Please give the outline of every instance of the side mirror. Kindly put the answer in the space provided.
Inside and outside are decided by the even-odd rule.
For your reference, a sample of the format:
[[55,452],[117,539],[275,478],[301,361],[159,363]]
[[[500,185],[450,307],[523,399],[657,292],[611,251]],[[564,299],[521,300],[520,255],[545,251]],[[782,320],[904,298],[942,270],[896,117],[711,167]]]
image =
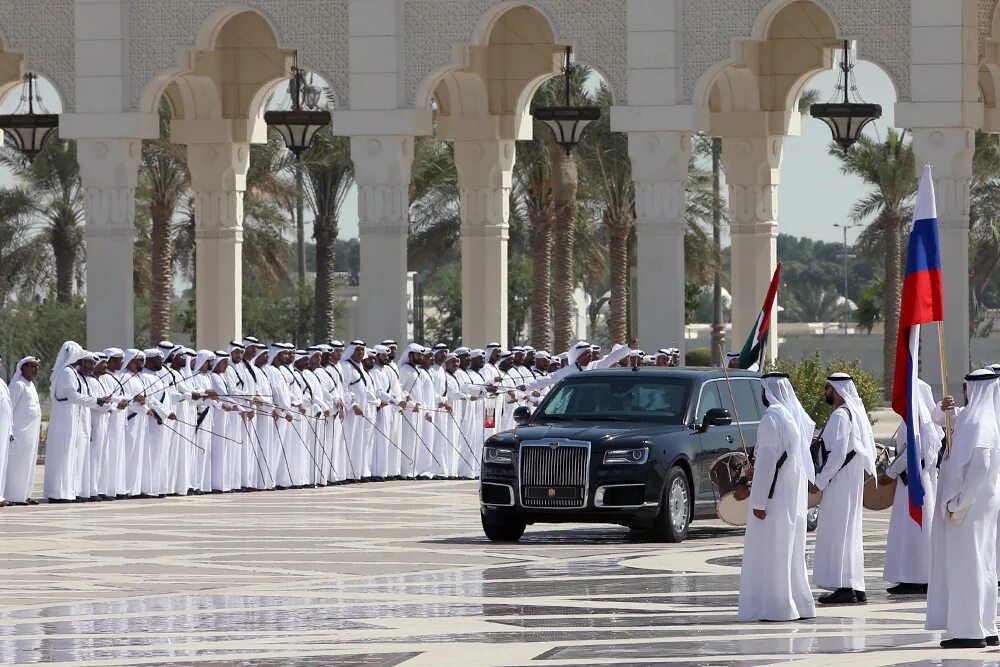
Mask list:
[[726,426],[732,424],[732,418],[727,410],[723,408],[712,408],[706,412],[700,430],[705,433],[711,426]]
[[513,420],[518,425],[524,425],[530,420],[532,412],[530,408],[526,406],[518,406],[513,413]]

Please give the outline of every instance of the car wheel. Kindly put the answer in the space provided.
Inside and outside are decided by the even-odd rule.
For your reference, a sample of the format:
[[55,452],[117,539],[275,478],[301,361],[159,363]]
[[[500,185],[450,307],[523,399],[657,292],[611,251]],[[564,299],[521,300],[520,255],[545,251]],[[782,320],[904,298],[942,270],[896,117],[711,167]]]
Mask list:
[[814,532],[818,525],[818,507],[815,507],[807,510],[807,532]]
[[682,541],[686,538],[690,524],[692,512],[692,498],[690,485],[687,476],[682,468],[675,466],[669,471],[664,488],[664,493],[653,529],[653,535],[657,541],[672,543],[677,543]]
[[481,512],[482,529],[489,540],[495,542],[517,542],[525,532],[526,522],[522,519],[498,512]]

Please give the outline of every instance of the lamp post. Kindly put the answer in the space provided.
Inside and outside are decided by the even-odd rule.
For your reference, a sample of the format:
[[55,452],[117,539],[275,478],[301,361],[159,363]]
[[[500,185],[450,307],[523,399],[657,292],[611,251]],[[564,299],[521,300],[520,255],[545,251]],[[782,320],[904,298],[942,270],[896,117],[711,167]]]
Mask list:
[[[58,115],[46,113],[35,113],[34,104],[36,100],[35,87],[36,75],[29,72],[24,75],[23,80],[27,88],[26,97],[22,97],[21,102],[13,114],[0,115],[0,128],[14,148],[24,155],[29,162],[33,160],[43,148],[52,131],[58,127]],[[18,113],[24,101],[27,101],[27,111]],[[38,97],[39,106],[42,102]]]
[[849,43],[846,39],[843,43],[843,53],[840,65],[842,76],[835,91],[843,90],[843,101],[815,104],[810,107],[810,115],[826,123],[832,132],[834,141],[840,146],[845,153],[857,142],[866,126],[881,117],[882,112],[881,105],[851,102],[849,94],[851,87],[851,74],[855,66],[850,60]]
[[267,125],[276,129],[282,137],[287,148],[294,154],[296,161],[294,172],[296,188],[296,210],[298,275],[300,287],[305,284],[305,237],[304,232],[303,175],[301,161],[301,156],[309,147],[316,132],[331,122],[330,111],[318,109],[320,94],[319,88],[305,82],[304,72],[295,65],[292,69],[292,76],[287,88],[292,101],[292,110],[266,111],[264,118]]
[[572,48],[567,45],[566,50],[564,74],[565,78],[565,92],[564,105],[556,107],[541,107],[534,110],[533,117],[547,126],[553,133],[556,143],[564,149],[567,155],[578,145],[587,126],[592,122],[600,118],[600,109],[596,107],[589,107],[571,106],[570,93],[571,84],[570,79],[573,67],[571,62]]
[[843,294],[844,304],[844,311],[843,315],[844,323],[844,330],[845,336],[848,332],[848,313],[847,309],[848,295],[849,265],[849,249],[847,237],[849,229],[864,226],[860,223],[846,224],[833,223],[835,227],[843,229],[844,242],[844,290]]

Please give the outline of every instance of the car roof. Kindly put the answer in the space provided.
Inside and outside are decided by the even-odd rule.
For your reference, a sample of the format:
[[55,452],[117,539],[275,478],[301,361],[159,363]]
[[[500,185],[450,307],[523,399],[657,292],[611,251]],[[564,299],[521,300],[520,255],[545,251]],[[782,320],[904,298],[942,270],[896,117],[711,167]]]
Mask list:
[[[733,378],[761,378],[760,373],[733,369],[724,372],[721,368],[699,367],[639,367],[635,368],[621,367],[585,371],[587,378],[604,377],[613,377],[620,376],[625,373],[633,373],[647,376],[696,380],[722,379],[726,377]],[[570,376],[565,379],[570,380],[580,374]]]

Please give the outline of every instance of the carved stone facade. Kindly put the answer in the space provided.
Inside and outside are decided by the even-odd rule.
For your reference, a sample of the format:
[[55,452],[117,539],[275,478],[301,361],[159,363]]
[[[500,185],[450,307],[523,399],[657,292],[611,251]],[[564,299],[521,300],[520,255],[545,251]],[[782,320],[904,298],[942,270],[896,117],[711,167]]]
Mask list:
[[64,109],[73,109],[75,97],[75,52],[73,47],[74,35],[74,0],[0,0],[0,33],[5,51],[21,52],[26,55],[25,70],[38,73],[52,82],[62,98]]
[[[899,100],[907,100],[910,96],[910,0],[810,0],[825,8],[834,18],[840,38],[857,39],[860,57],[880,65],[894,82]],[[683,11],[683,98],[690,101],[700,77],[713,66],[731,59],[734,39],[751,37],[752,28],[763,10],[775,0],[684,0]]]
[[[557,43],[573,44],[578,62],[595,68],[606,78],[618,104],[626,104],[627,50],[627,21],[625,0],[528,0],[516,4],[532,6],[546,16],[552,25]],[[453,64],[453,44],[471,43],[476,28],[493,7],[507,3],[500,0],[404,0],[405,36],[405,99],[412,104],[418,86],[432,73]]]
[[979,49],[979,59],[983,60],[985,53],[985,42],[990,36],[992,29],[993,20],[995,15],[998,0],[978,0]]
[[338,107],[345,108],[349,105],[348,62],[348,0],[253,0],[237,3],[227,0],[199,0],[195,2],[169,2],[162,0],[132,0],[129,4],[129,60],[131,69],[130,96],[133,105],[137,104],[145,88],[155,75],[177,68],[179,51],[195,47],[195,39],[212,17],[220,11],[240,6],[259,12],[269,23],[275,32],[279,47],[298,50],[299,64],[303,68],[317,73],[329,82]]

